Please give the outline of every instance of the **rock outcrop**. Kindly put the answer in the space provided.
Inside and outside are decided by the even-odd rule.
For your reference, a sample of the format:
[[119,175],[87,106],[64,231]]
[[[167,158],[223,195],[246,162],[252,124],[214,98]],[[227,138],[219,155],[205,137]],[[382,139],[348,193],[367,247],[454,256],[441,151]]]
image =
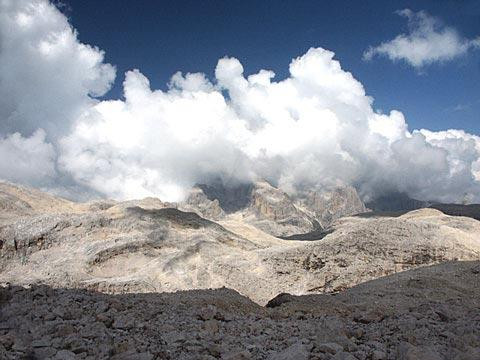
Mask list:
[[189,193],[184,201],[181,202],[178,206],[179,209],[186,211],[195,212],[199,215],[205,218],[212,220],[219,220],[225,217],[225,211],[221,207],[218,199],[210,200],[205,194],[202,189],[198,187],[194,187]]
[[302,234],[326,228],[331,225],[333,221],[341,217],[362,213],[367,210],[354,188],[349,186],[305,192],[289,195],[265,181],[258,181],[249,185],[237,185],[230,188],[220,184],[208,185],[199,185],[192,190],[185,201],[179,204],[179,208],[197,213],[202,216],[212,220],[220,220],[226,216],[238,213],[243,217],[246,222],[255,226],[266,233],[279,237],[286,237],[298,234]]
[[335,220],[339,218],[366,212],[367,210],[364,204],[360,198],[355,188],[348,186],[341,187],[336,187],[329,189],[323,189],[319,191],[308,191],[302,194],[298,197],[296,202],[303,209],[309,213],[320,223],[323,228],[327,228]]
[[244,216],[246,221],[267,233],[276,236],[288,236],[294,234],[309,232],[321,226],[314,218],[297,208],[292,199],[284,192],[272,186],[267,182],[262,181],[254,184],[250,197],[251,198],[249,207],[244,212]]

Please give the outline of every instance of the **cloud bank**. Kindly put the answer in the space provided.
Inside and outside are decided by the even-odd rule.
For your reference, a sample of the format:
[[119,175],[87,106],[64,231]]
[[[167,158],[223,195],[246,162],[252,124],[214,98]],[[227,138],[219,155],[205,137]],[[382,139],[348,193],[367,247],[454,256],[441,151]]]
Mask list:
[[[92,46],[81,44],[65,17],[52,5],[42,0],[0,0],[1,17],[0,88],[2,102],[0,118],[0,178],[17,181],[74,196],[80,188],[95,194],[121,199],[157,196],[163,200],[174,201],[181,199],[194,183],[222,180],[226,185],[264,178],[289,192],[313,188],[349,184],[356,186],[366,201],[388,191],[404,191],[414,198],[444,201],[462,201],[467,194],[472,201],[480,201],[480,138],[459,130],[436,132],[425,130],[410,131],[402,113],[395,110],[386,115],[372,110],[372,100],[352,74],[343,70],[331,51],[315,47],[290,62],[288,78],[275,82],[273,71],[263,70],[255,74],[245,75],[242,64],[236,58],[226,57],[218,60],[213,81],[200,73],[174,73],[166,91],[152,89],[148,80],[138,69],[127,72],[123,83],[124,100],[99,101],[94,98],[107,92],[115,77],[114,67],[103,62],[103,52]],[[13,72],[20,79],[11,90]]]
[[405,9],[397,12],[398,15],[405,17],[408,21],[409,33],[399,35],[392,40],[383,43],[378,46],[369,48],[363,55],[364,60],[370,60],[375,56],[385,56],[394,61],[398,61],[402,60],[416,68],[421,68],[427,65],[437,62],[446,62],[465,54],[470,50],[480,48],[480,37],[473,39],[466,39],[459,35],[457,31],[453,28],[444,26],[441,22],[424,11],[414,12],[408,9]]

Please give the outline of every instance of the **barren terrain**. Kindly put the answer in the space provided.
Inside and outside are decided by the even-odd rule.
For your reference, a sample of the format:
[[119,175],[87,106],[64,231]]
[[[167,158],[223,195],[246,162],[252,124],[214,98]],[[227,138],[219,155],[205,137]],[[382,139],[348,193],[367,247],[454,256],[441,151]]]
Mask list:
[[[249,208],[228,212],[199,192],[186,204],[168,204],[154,198],[125,202],[105,201],[74,203],[34,190],[5,183],[0,186],[0,256],[2,295],[0,353],[6,358],[93,358],[144,359],[162,358],[290,359],[479,359],[479,300],[480,222],[472,218],[446,215],[435,209],[421,209],[393,216],[383,215],[333,217],[328,228],[318,227],[307,234],[280,238],[264,231],[285,229],[284,217],[307,212],[291,206],[291,212],[282,213],[274,206],[279,198],[283,208],[290,198],[262,184]],[[258,195],[266,191],[270,199],[269,205]],[[337,205],[345,200],[337,196]],[[314,212],[307,217],[316,220]]]

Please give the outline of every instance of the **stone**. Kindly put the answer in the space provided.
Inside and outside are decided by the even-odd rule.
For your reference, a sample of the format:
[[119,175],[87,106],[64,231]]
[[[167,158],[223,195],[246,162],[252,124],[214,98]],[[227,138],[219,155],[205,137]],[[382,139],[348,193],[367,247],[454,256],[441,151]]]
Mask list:
[[22,352],[26,352],[28,351],[28,347],[24,340],[17,338],[14,342],[11,348],[13,351]]
[[347,352],[342,351],[337,353],[332,357],[332,360],[358,360],[353,355]]
[[41,338],[43,339],[34,340],[31,342],[31,346],[34,348],[48,347],[51,346],[51,340],[47,338]]
[[14,343],[14,339],[15,339],[14,335],[9,333],[9,334],[4,335],[0,336],[0,344],[4,346],[7,350],[11,348]]
[[340,345],[336,343],[324,343],[317,346],[318,351],[325,353],[335,354],[338,352],[343,351],[343,346]]
[[415,346],[404,342],[398,346],[397,352],[397,356],[401,359],[406,360],[443,360],[443,357],[437,352],[433,349],[429,347],[423,346]]
[[203,326],[206,331],[211,334],[215,334],[218,333],[219,329],[219,324],[217,320],[208,320],[204,322]]
[[387,354],[385,352],[377,350],[374,350],[371,356],[372,360],[383,360],[387,359]]
[[76,330],[74,326],[68,323],[62,323],[58,325],[56,329],[56,335],[58,336],[65,337],[71,334],[76,333]]
[[218,344],[210,343],[211,344],[207,344],[206,348],[209,354],[217,358],[220,357],[221,353],[221,348]]
[[311,351],[311,346],[306,345],[301,342],[298,342],[281,351],[273,354],[268,357],[269,360],[308,360],[310,356]]
[[96,316],[96,320],[102,323],[107,327],[111,327],[113,323],[113,319],[112,318],[105,314],[99,314]]
[[115,355],[110,358],[112,360],[153,360],[155,356],[148,352],[137,353],[135,352],[127,352]]
[[373,323],[382,321],[385,317],[385,314],[379,309],[375,309],[361,314],[357,314],[354,319],[358,322],[365,324]]
[[244,350],[242,351],[238,351],[230,352],[224,355],[222,355],[222,360],[249,360],[251,359],[251,355],[249,351],[248,350]]
[[45,359],[49,358],[54,357],[58,350],[52,347],[38,347],[40,348],[35,348],[33,352],[37,359]]
[[135,327],[135,320],[133,317],[129,316],[117,316],[113,322],[112,327],[116,329],[121,329],[126,330]]
[[61,350],[57,352],[54,358],[56,360],[75,360],[76,357],[74,353],[68,350]]

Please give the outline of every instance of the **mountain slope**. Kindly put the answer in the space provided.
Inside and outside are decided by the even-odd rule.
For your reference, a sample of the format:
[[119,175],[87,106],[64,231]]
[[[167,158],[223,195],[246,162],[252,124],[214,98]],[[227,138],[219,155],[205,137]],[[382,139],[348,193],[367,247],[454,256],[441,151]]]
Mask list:
[[201,217],[195,213],[181,211],[152,197],[143,200],[122,202],[101,202],[101,206],[89,204],[72,204],[73,212],[65,212],[66,207],[55,213],[38,211],[18,218],[10,218],[0,229],[0,281],[16,284],[45,283],[55,287],[70,287],[94,289],[106,292],[159,292],[205,288],[230,287],[262,304],[281,292],[297,294],[336,292],[366,281],[404,270],[451,260],[480,260],[480,222],[470,218],[448,216],[435,209],[422,209],[396,217],[344,217],[333,222],[330,228],[332,232],[319,241],[302,241],[282,240],[265,233],[240,212],[233,213],[216,222]]

